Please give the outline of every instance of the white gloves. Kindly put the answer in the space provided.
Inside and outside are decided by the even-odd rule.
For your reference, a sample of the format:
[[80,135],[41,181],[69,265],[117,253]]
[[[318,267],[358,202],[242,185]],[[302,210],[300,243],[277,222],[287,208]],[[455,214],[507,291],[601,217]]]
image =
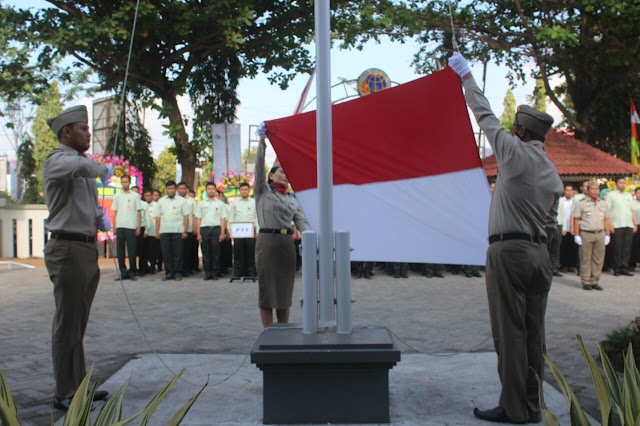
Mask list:
[[105,214],[103,213],[97,220],[97,226],[100,231],[107,232],[111,230],[112,229],[111,224],[109,220]]
[[604,240],[605,246],[609,244],[611,240],[611,239],[610,235],[606,235]]
[[114,172],[114,166],[110,164],[105,166],[107,170],[100,178],[103,184],[107,186],[109,179],[113,176]]
[[576,244],[580,246],[582,245],[582,241],[580,236],[576,235],[575,237],[574,235],[574,240]]
[[263,121],[258,128],[257,132],[256,133],[257,135],[261,140],[266,138],[267,136],[267,130],[266,126]]
[[448,60],[448,64],[461,78],[470,73],[471,71],[466,59],[458,52],[454,52],[452,56]]

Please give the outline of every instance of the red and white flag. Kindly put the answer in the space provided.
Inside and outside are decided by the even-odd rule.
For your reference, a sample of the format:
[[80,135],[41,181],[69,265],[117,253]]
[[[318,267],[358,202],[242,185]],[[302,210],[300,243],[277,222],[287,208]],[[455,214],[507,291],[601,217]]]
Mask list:
[[[459,77],[449,68],[396,87],[332,107],[333,125],[333,165],[334,229],[351,231],[352,260],[481,265],[485,263],[490,197],[487,180],[481,165]],[[318,202],[316,147],[316,115],[315,111],[266,122],[267,134],[290,181],[313,229],[318,230],[319,218],[324,212]]]

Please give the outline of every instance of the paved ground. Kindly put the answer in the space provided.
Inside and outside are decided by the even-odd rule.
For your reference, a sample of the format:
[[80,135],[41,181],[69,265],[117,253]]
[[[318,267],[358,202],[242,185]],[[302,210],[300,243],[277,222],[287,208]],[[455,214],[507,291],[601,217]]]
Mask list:
[[[353,318],[355,324],[385,325],[398,336],[398,345],[408,353],[438,354],[444,352],[492,352],[484,279],[447,274],[445,279],[426,278],[411,272],[409,279],[394,279],[377,270],[374,280],[353,280]],[[157,352],[165,354],[246,354],[261,328],[257,313],[257,284],[220,281],[202,281],[202,275],[179,282],[161,282],[159,274],[124,283],[129,300],[149,342]],[[8,378],[20,409],[20,416],[25,424],[43,425],[50,422],[52,397],[54,392],[50,358],[50,329],[53,307],[51,284],[41,263],[33,261],[37,266],[35,270],[0,268],[0,366]],[[547,311],[547,353],[561,367],[584,406],[598,419],[591,381],[575,340],[576,334],[582,334],[591,352],[595,354],[595,342],[607,332],[639,315],[640,297],[640,277],[614,277],[606,273],[600,282],[606,291],[583,291],[574,273],[554,280]],[[114,280],[116,268],[110,260],[102,263],[102,280],[94,304],[85,342],[88,361],[96,363],[96,371],[102,381],[106,380],[133,358],[152,351],[145,341],[127,304],[120,283]],[[291,321],[300,322],[300,305],[293,305]],[[297,281],[295,297],[299,295],[301,284]],[[546,379],[553,382],[548,373]]]

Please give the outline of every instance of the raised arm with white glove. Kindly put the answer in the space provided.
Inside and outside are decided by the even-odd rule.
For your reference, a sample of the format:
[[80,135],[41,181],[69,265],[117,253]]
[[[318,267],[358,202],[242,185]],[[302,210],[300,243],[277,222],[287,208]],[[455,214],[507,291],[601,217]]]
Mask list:
[[470,68],[466,59],[458,52],[454,52],[452,56],[448,60],[448,65],[462,78],[471,72]]

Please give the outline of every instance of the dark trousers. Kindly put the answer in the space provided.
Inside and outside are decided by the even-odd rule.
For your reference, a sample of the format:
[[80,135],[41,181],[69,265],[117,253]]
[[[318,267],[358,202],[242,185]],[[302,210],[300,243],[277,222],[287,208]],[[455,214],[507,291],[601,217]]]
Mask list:
[[233,253],[234,257],[233,261],[234,273],[233,272],[234,277],[242,277],[246,276],[251,277],[256,277],[255,256],[255,238],[238,238],[233,240]]
[[[135,233],[135,229],[117,228],[116,230],[118,262],[121,275],[135,275],[136,271],[136,243],[137,241]],[[125,262],[125,244],[126,246],[126,255],[128,255],[129,263],[128,271]]]
[[137,262],[138,260],[137,267],[137,271],[144,273],[148,271],[148,253],[146,247],[144,234],[145,232],[145,227],[141,227],[140,232],[136,239],[136,246]]
[[550,235],[547,244],[548,251],[553,271],[557,272],[560,265],[559,258],[560,260],[560,249],[562,238],[562,225],[557,225],[556,231]]
[[191,250],[192,260],[190,266],[191,266],[191,270],[195,270],[198,269],[199,265],[199,242],[196,235],[191,235],[190,239],[192,244]]
[[52,327],[52,356],[54,376],[56,384],[56,397],[69,398],[73,396],[86,374],[83,339],[89,318],[91,306],[99,283],[100,273],[97,262],[98,256],[97,249],[94,243],[90,243],[50,239],[45,246],[45,261],[48,273],[53,285],[53,293],[55,304],[55,311]]
[[352,261],[351,264],[351,271],[353,276],[357,278],[364,277],[369,277],[373,276],[373,272],[374,262]]
[[541,415],[537,376],[542,379],[544,367],[545,335],[544,321],[548,295],[552,278],[551,262],[545,245],[518,240],[491,243],[487,252],[486,275],[486,282],[492,333],[495,349],[498,356],[498,371],[502,385],[502,390],[499,403],[505,410],[508,417],[515,422],[525,422],[539,419]]
[[573,268],[577,266],[578,252],[578,247],[574,240],[574,236],[568,232],[562,238],[560,246],[560,250],[559,261],[560,265],[569,268]]
[[160,235],[161,249],[163,255],[165,274],[168,275],[183,274],[183,241],[181,237],[181,233],[164,233]]
[[146,253],[147,263],[147,267],[146,271],[154,271],[157,269],[158,259],[160,252],[160,240],[156,239],[155,236],[147,236],[144,240],[144,244]]
[[615,228],[615,233],[612,235],[613,253],[611,265],[615,272],[628,271],[629,269],[629,262],[631,251],[633,236],[633,228],[623,227],[625,228]]
[[188,233],[186,239],[182,240],[183,246],[183,271],[187,273],[192,273],[194,268],[193,263],[193,244],[192,240],[196,238],[192,233]]
[[220,269],[221,273],[226,274],[228,270],[228,268],[233,266],[233,253],[231,241],[230,239],[224,239],[220,244]]
[[631,260],[630,258],[629,268],[630,270],[634,268],[640,261],[640,230],[634,234],[632,241]]
[[217,277],[220,272],[220,244],[219,240],[221,229],[218,225],[217,227],[204,227],[200,228],[200,233],[202,237],[201,246],[203,257],[203,267],[205,276]]

